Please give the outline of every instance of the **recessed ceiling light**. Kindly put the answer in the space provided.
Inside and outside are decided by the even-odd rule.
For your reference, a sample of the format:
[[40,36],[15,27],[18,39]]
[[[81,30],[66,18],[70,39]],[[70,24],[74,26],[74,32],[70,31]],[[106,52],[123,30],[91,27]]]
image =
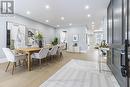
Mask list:
[[46,22],[49,22],[49,20],[46,20]]
[[89,14],[86,16],[91,17],[91,15]]
[[48,9],[51,7],[48,5],[46,5],[45,8]]
[[30,11],[27,11],[26,14],[30,15],[31,14]]
[[60,25],[57,25],[57,27],[60,27]]
[[64,17],[61,17],[61,20],[64,20]]
[[86,4],[85,9],[89,9],[89,6],[87,5]]
[[68,25],[71,26],[73,24],[71,23]]

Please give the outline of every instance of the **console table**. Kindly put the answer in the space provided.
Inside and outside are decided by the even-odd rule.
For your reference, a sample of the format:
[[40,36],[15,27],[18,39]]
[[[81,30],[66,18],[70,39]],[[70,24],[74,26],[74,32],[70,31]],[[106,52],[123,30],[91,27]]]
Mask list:
[[70,52],[80,52],[80,47],[78,46],[70,46],[67,51]]

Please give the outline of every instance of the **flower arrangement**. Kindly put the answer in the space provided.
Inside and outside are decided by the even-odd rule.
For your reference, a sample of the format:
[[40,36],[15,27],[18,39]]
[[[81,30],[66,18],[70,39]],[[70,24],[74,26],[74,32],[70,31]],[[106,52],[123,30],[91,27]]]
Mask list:
[[35,36],[35,39],[41,41],[39,40],[43,40],[43,35],[42,34],[38,32]]
[[43,35],[39,32],[38,33],[37,32],[35,36],[34,36],[37,41],[38,41],[39,47],[40,49],[42,46]]
[[108,45],[105,40],[103,40],[100,45],[100,49],[101,47],[104,48],[108,48]]

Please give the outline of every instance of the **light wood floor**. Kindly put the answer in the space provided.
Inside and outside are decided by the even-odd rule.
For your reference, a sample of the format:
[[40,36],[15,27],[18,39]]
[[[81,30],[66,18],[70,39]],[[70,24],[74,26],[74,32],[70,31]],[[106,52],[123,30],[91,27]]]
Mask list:
[[54,60],[54,61],[49,63],[49,65],[44,65],[44,63],[40,69],[38,65],[35,65],[38,67],[34,67],[32,71],[27,71],[27,68],[23,67],[18,67],[16,68],[13,76],[11,74],[11,68],[9,68],[8,72],[5,72],[5,70],[7,63],[1,64],[0,65],[0,87],[39,87],[39,85],[43,83],[45,81],[50,77],[64,65],[72,59],[79,59],[89,61],[97,62],[98,58],[98,51],[96,50],[88,50],[87,53],[73,53],[63,52],[63,56],[64,56],[62,59],[58,60]]

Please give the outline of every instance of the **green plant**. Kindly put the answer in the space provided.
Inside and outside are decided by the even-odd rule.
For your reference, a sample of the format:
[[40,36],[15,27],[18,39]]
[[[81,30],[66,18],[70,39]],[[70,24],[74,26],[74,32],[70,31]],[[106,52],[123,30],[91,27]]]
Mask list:
[[100,45],[99,47],[107,48],[108,46],[108,45],[105,40],[103,40]]
[[56,36],[52,42],[53,45],[57,45],[58,43],[58,38]]
[[40,40],[38,41],[42,41],[43,37],[44,36],[40,33],[38,33],[35,35],[35,39]]

